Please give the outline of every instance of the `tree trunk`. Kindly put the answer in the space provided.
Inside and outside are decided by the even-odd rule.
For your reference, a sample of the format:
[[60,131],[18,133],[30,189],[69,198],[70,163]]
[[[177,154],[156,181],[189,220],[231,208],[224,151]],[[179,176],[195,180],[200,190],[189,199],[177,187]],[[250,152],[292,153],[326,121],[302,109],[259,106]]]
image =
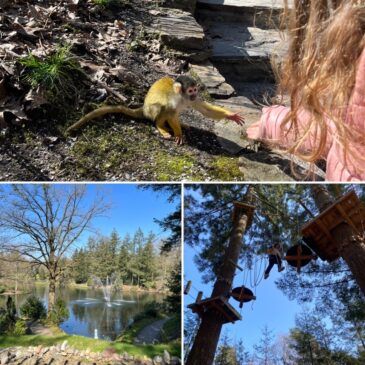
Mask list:
[[[207,311],[202,316],[202,320],[190,352],[187,359],[186,365],[211,365],[213,362],[220,335],[221,330],[224,322],[222,318],[212,311]],[[237,263],[239,258],[242,242],[243,235],[247,225],[247,215],[241,211],[236,217],[230,239],[229,245],[226,251],[222,266],[219,272],[218,277],[213,289],[211,297],[222,296],[228,298],[231,288],[236,268],[233,263]]]
[[[365,296],[365,270],[363,269],[365,266],[365,244],[364,240],[356,238],[356,234],[348,224],[342,223],[333,229],[331,233],[338,250],[338,251],[349,267],[356,281]],[[318,208],[321,212],[334,203],[327,189],[321,185],[313,185],[312,190],[312,195]]]
[[48,303],[48,312],[47,310],[48,315],[48,317],[53,308],[55,304],[55,297],[56,285],[56,281],[55,277],[51,276],[49,278],[49,284]]

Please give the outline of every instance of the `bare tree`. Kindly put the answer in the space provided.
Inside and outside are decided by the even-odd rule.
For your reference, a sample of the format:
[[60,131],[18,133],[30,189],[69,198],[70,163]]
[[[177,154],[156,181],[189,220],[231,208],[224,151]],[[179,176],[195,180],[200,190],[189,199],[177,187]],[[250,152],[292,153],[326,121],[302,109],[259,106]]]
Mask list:
[[52,309],[55,302],[55,291],[57,281],[62,272],[61,260],[69,249],[77,242],[83,232],[90,229],[92,220],[106,211],[107,207],[101,197],[96,196],[90,204],[85,201],[86,185],[65,185],[61,186],[45,184],[41,185],[37,184],[31,185],[24,184],[22,185],[12,185],[9,194],[5,195],[0,210],[0,227],[4,234],[1,247],[5,252],[14,252],[28,259],[30,263],[45,267],[49,283],[48,306],[48,314]]

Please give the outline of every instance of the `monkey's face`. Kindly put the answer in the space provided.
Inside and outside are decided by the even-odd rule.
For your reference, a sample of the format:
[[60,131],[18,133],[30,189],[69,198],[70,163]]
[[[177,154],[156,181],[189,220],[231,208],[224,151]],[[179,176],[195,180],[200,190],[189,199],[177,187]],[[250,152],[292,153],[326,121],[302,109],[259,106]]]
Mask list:
[[197,98],[198,92],[198,88],[196,84],[195,86],[191,86],[187,88],[185,93],[186,93],[187,98],[188,98],[192,101],[193,101]]
[[194,101],[197,97],[199,90],[198,86],[195,80],[192,78],[188,76],[180,76],[176,79],[176,83],[181,86],[180,88],[180,92],[182,96],[190,101]]

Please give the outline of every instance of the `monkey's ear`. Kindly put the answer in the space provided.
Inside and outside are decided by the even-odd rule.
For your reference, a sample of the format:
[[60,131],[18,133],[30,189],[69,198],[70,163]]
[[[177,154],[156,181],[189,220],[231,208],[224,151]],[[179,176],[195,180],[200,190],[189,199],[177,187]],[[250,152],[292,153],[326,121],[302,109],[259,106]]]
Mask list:
[[175,82],[173,85],[173,89],[176,94],[181,94],[182,92],[182,84],[178,82]]

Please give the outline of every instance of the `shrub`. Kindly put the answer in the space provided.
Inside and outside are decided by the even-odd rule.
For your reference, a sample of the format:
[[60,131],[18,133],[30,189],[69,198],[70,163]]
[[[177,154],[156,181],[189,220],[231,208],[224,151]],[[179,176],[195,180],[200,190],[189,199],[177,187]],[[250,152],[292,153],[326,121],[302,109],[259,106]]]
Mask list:
[[0,308],[0,334],[5,334],[10,332],[13,330],[16,320],[16,312],[15,305],[11,297],[9,296],[6,303],[6,309],[4,308]]
[[31,295],[31,296],[27,298],[26,302],[21,306],[20,311],[22,315],[30,319],[35,320],[41,319],[46,317],[46,309],[44,305],[41,300],[34,295]]
[[11,335],[20,336],[25,335],[27,332],[27,326],[25,321],[21,319],[20,319],[16,321],[14,329],[11,331]]
[[57,299],[55,304],[52,310],[49,314],[48,319],[51,323],[58,325],[60,324],[69,318],[69,311],[67,307],[66,308],[66,303],[60,298],[58,299]]
[[9,332],[13,327],[14,326],[14,322],[9,317],[5,309],[1,308],[0,309],[0,334],[5,334]]

